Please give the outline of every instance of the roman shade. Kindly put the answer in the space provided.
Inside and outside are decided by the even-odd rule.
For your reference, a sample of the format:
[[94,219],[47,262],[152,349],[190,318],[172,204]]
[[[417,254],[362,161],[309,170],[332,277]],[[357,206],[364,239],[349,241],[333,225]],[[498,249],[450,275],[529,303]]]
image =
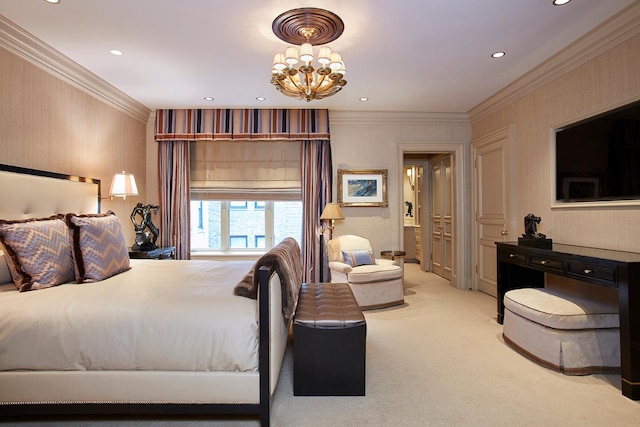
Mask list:
[[211,141],[191,141],[190,148],[191,198],[199,200],[245,200],[254,194],[262,200],[301,200],[301,169],[300,164],[301,146],[299,141],[280,141],[240,141],[211,143]]

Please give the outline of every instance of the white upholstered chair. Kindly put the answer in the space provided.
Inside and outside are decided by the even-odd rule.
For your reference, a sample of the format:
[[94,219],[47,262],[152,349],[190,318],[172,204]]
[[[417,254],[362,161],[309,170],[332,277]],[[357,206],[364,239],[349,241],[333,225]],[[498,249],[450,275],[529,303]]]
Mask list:
[[403,277],[402,267],[392,260],[375,258],[372,247],[368,239],[354,235],[342,235],[332,239],[327,243],[329,267],[331,275],[331,283],[348,283],[361,309],[372,309],[404,304]]

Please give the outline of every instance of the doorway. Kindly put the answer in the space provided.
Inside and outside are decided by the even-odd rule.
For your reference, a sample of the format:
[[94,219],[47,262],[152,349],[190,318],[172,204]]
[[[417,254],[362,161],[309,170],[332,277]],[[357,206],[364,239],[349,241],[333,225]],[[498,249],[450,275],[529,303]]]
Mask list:
[[471,285],[471,253],[469,245],[464,244],[465,236],[470,236],[470,222],[469,209],[463,209],[469,206],[467,199],[469,196],[468,153],[464,143],[398,143],[398,158],[399,162],[398,173],[404,175],[399,181],[398,190],[402,193],[405,182],[406,170],[405,166],[423,167],[421,177],[423,181],[420,201],[422,214],[419,220],[418,234],[413,234],[418,237],[418,242],[409,238],[404,224],[405,206],[402,202],[401,244],[405,249],[410,245],[416,245],[422,254],[421,270],[426,271],[432,271],[431,255],[433,243],[432,234],[433,225],[428,206],[432,203],[430,188],[432,179],[430,176],[433,160],[448,158],[449,163],[448,170],[451,189],[450,228],[451,237],[448,241],[450,255],[446,257],[446,273],[453,286],[462,289],[469,289]]

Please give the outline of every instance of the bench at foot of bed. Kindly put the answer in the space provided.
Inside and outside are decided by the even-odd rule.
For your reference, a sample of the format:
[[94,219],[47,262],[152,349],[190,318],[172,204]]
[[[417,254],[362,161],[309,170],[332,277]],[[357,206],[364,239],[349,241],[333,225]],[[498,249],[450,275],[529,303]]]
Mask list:
[[294,396],[365,396],[366,324],[364,316],[348,284],[344,283],[302,284],[294,320],[293,332],[294,342]]

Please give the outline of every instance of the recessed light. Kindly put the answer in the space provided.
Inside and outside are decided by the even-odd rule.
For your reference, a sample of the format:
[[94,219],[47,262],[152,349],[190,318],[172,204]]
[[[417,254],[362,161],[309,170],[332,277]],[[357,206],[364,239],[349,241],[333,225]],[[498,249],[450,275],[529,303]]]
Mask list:
[[555,6],[561,6],[566,4],[570,2],[572,0],[555,0],[551,3]]
[[209,101],[213,101],[214,99],[214,97],[206,96],[208,97],[204,97],[204,100]]
[[59,4],[60,2],[60,0],[44,0],[47,2],[53,4]]
[[494,52],[491,56],[493,58],[500,58],[505,56],[506,54],[505,52],[499,51],[498,52]]
[[366,102],[370,99],[367,97],[362,97],[358,99],[360,100],[358,101],[365,102]]
[[265,101],[266,98],[264,97],[256,97],[256,100],[261,101]]
[[116,56],[122,56],[123,54],[123,52],[119,50],[115,49],[111,49],[110,52],[112,54]]

